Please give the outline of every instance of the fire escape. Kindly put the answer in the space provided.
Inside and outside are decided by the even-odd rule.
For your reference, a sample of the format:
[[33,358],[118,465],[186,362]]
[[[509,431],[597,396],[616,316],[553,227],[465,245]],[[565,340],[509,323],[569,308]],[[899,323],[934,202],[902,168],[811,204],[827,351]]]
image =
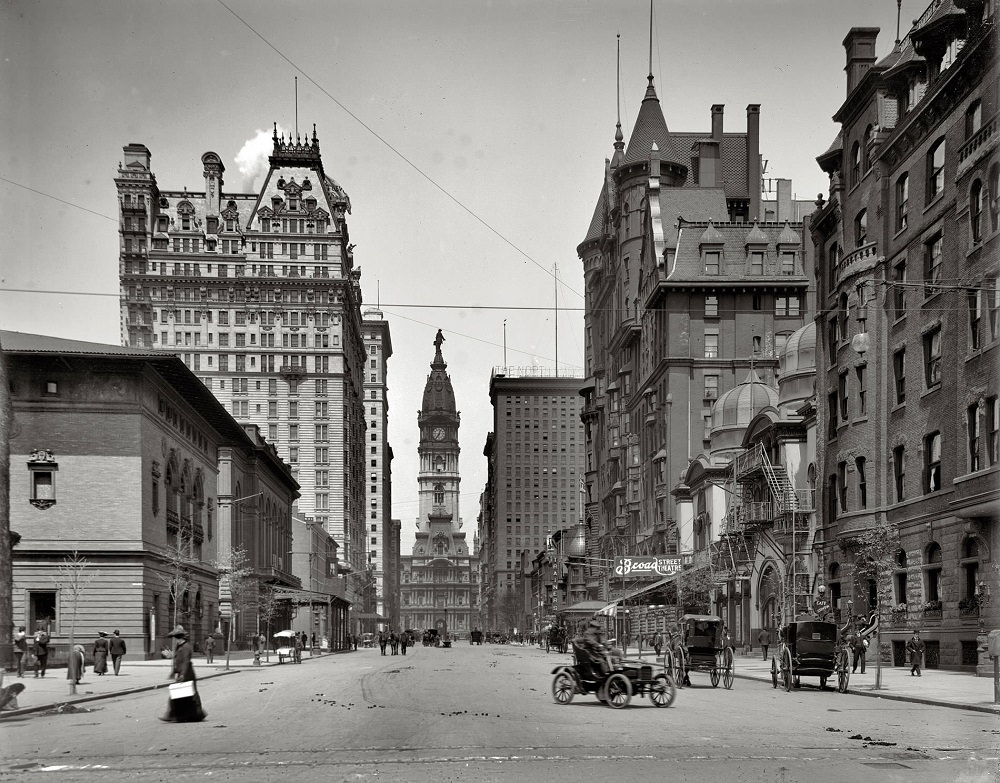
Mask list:
[[771,555],[784,564],[786,571],[785,588],[788,594],[787,606],[798,607],[798,597],[810,595],[813,572],[811,556],[816,528],[809,522],[814,509],[814,490],[795,489],[784,467],[773,465],[763,445],[758,443],[734,458],[730,475],[729,502],[722,539],[720,545],[735,567],[753,566],[759,552]]

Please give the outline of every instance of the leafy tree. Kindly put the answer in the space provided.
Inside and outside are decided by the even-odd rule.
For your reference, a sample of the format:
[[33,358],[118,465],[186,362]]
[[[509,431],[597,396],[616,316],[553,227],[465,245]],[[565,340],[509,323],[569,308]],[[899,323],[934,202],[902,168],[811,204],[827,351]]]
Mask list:
[[[897,567],[897,557],[900,545],[898,528],[883,517],[871,527],[858,534],[855,541],[856,549],[855,574],[861,578],[875,583],[878,604],[877,609],[882,620],[888,619],[892,605],[892,576]],[[880,634],[877,630],[876,637],[877,644],[875,689],[881,689],[881,671],[882,649]]]

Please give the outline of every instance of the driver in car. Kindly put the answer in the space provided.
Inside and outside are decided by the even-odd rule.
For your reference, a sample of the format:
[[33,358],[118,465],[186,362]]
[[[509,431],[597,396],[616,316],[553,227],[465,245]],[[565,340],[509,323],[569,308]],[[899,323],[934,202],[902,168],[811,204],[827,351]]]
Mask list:
[[595,674],[609,674],[607,655],[612,651],[604,641],[603,636],[604,629],[599,621],[591,619],[582,635],[575,641],[587,658],[587,662]]

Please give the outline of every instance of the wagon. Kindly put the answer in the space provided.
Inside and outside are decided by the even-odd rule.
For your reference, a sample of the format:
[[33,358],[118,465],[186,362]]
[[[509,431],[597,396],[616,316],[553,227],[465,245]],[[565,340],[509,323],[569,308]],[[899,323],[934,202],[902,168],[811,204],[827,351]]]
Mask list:
[[732,689],[734,681],[734,658],[732,648],[725,644],[723,631],[724,623],[720,617],[712,615],[685,614],[680,619],[680,624],[683,630],[683,643],[672,651],[674,671],[683,671],[684,677],[681,682],[687,681],[689,673],[693,671],[709,673],[711,686],[716,688],[721,680],[726,689]]
[[850,676],[850,669],[846,645],[839,643],[837,626],[833,622],[810,620],[788,623],[781,631],[777,658],[772,657],[771,668],[772,686],[777,689],[779,681],[787,692],[801,686],[801,676],[819,676],[820,688],[825,688],[828,678],[836,674],[838,691],[842,693],[847,690]]

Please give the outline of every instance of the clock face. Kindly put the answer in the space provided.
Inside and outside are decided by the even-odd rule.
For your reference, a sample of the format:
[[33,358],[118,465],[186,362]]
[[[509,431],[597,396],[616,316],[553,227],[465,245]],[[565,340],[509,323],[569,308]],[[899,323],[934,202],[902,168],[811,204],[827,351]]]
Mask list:
[[434,440],[440,441],[444,439],[445,435],[445,430],[440,427],[435,427],[432,432],[432,436]]

